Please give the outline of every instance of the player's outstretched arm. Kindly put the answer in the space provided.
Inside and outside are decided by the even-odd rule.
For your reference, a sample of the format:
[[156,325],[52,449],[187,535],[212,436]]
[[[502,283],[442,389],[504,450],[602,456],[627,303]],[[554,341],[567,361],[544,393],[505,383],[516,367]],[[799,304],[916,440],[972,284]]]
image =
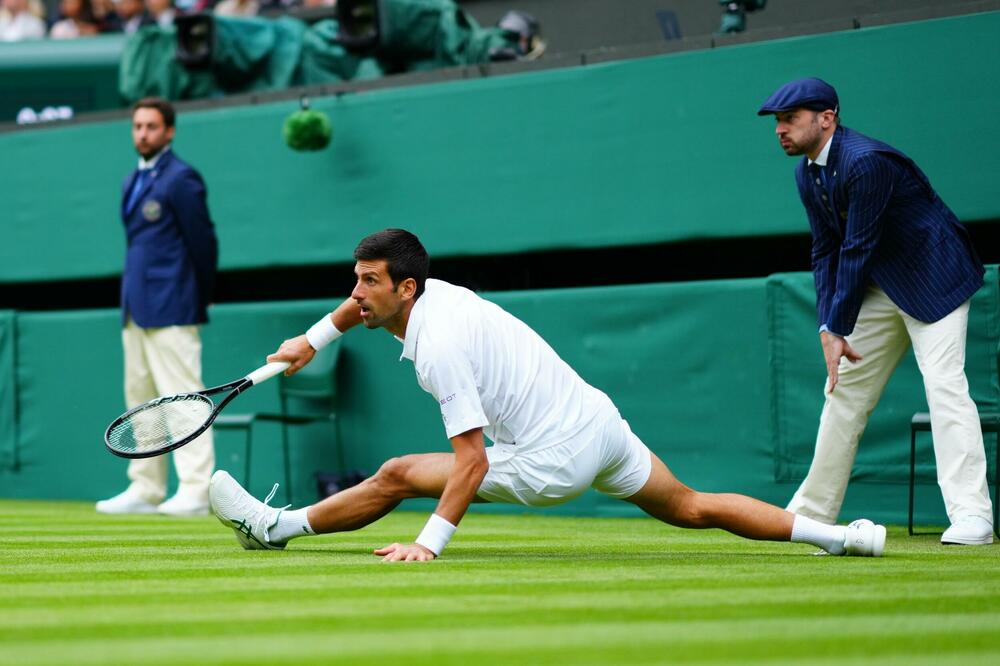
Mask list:
[[316,352],[361,322],[360,308],[355,300],[349,297],[331,313],[322,318],[304,334],[284,341],[277,351],[267,357],[268,362],[285,361],[291,364],[284,374],[290,377],[311,361]]
[[477,428],[450,438],[455,454],[454,463],[447,479],[436,510],[414,544],[395,543],[373,551],[377,555],[383,556],[383,561],[426,561],[435,559],[443,549],[474,498],[489,468],[489,463],[486,455],[482,429]]

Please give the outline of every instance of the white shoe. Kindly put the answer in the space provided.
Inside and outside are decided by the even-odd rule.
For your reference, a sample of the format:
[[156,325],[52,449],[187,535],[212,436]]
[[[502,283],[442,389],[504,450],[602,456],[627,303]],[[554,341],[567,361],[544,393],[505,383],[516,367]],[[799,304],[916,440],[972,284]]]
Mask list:
[[870,520],[860,519],[854,521],[848,525],[844,543],[845,554],[851,556],[860,556],[879,557],[883,554],[886,538],[886,528],[881,525],[877,525]]
[[155,508],[158,514],[173,516],[205,516],[209,515],[209,506],[207,501],[203,500],[198,500],[189,496],[178,493]]
[[285,542],[275,543],[270,541],[268,532],[276,523],[281,512],[288,507],[276,508],[267,505],[277,490],[279,484],[275,485],[263,503],[253,497],[225,471],[219,470],[214,473],[210,482],[209,497],[211,508],[222,524],[233,529],[237,538],[244,549],[268,549],[279,550],[285,547]]
[[128,489],[123,492],[109,499],[98,501],[95,506],[97,512],[108,514],[155,514],[158,507],[154,504],[146,501]]
[[989,521],[979,516],[970,515],[959,518],[942,534],[941,543],[947,545],[987,545],[993,543],[993,526]]

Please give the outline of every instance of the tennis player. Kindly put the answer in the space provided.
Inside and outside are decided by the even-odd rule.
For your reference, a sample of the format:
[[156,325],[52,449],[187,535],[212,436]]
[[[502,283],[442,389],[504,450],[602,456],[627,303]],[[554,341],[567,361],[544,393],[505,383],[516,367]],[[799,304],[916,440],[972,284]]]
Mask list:
[[357,283],[350,297],[301,336],[285,341],[267,361],[289,361],[288,375],[308,364],[315,352],[358,324],[387,330],[402,342],[402,357],[413,362],[419,385],[437,399],[452,452],[408,455],[386,461],[373,477],[311,506],[296,510],[274,508],[252,497],[226,471],[216,471],[210,485],[210,503],[221,522],[232,529],[246,549],[283,549],[291,538],[359,529],[387,514],[404,499],[416,497],[440,498],[436,509],[414,543],[388,545],[373,552],[388,561],[427,561],[440,555],[473,501],[545,506],[560,504],[591,488],[632,503],[660,521],[688,528],[721,528],[750,539],[810,543],[834,555],[880,556],[885,544],[885,527],[861,519],[846,526],[827,525],[743,495],[700,493],[682,484],[631,430],[607,395],[584,382],[537,333],[506,311],[466,289],[427,277],[429,256],[416,236],[401,229],[388,229],[364,238],[355,250]]

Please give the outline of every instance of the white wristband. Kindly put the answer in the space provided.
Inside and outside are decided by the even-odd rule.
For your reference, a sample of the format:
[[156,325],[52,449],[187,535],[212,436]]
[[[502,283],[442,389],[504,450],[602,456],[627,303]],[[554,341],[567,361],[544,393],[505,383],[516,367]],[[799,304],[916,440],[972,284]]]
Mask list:
[[342,332],[338,330],[332,322],[330,315],[326,315],[312,326],[308,330],[305,334],[309,343],[314,349],[318,351],[323,348],[342,335]]
[[425,547],[433,552],[436,556],[440,555],[443,550],[455,532],[457,527],[435,513],[431,515],[422,531],[415,541],[415,543]]

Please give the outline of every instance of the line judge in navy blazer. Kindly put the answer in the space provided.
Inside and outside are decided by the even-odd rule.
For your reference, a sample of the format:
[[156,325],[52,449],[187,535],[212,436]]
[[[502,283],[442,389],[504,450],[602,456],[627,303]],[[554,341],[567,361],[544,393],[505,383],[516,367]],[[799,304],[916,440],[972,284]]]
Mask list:
[[[218,252],[215,231],[208,209],[205,183],[199,173],[173,153],[170,145],[175,133],[175,111],[167,100],[147,97],[133,106],[132,139],[140,156],[139,167],[123,182],[121,212],[128,244],[121,289],[126,404],[130,408],[162,395],[200,390],[204,387],[201,378],[201,346],[199,326],[208,321],[207,310],[214,288]],[[208,511],[208,488],[214,465],[213,435],[209,432],[173,453],[179,484],[176,494],[166,502],[167,470],[165,456],[130,461],[128,472],[130,486],[117,496],[97,503],[97,510],[106,513],[159,513],[171,515],[206,515]]]
[[180,159],[168,145],[157,156],[148,176],[140,181],[140,168],[133,171],[123,185],[121,213],[127,240],[127,250],[121,288],[122,317],[125,324],[130,317],[141,328],[204,324],[208,321],[207,309],[213,294],[217,261],[217,240],[207,206],[205,184],[199,173]]
[[812,264],[817,295],[818,325],[828,376],[814,459],[807,476],[787,509],[831,524],[837,520],[861,435],[890,375],[911,343],[923,376],[931,418],[939,483],[951,524],[941,542],[970,545],[992,543],[992,509],[986,483],[986,460],[977,409],[970,396],[964,368],[969,299],[983,284],[984,269],[962,224],[934,190],[921,169],[899,150],[840,125],[839,97],[833,87],[818,78],[795,79],[772,93],[757,115],[775,114],[778,141],[788,156],[803,155],[794,175],[812,232]]

